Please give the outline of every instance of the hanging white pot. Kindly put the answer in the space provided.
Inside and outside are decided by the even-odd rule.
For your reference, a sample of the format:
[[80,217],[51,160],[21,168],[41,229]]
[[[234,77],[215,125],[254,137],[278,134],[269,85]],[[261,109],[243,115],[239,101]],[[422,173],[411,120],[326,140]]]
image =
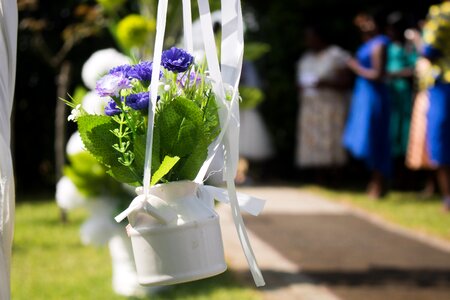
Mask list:
[[[214,211],[213,199],[198,191],[199,184],[189,181],[178,181],[154,186],[150,190],[150,196],[139,195],[133,202],[138,203],[143,203],[142,208],[133,212],[128,216],[130,223],[127,228],[128,234],[131,238],[139,283],[147,286],[172,284],[191,281],[216,275],[225,271],[227,267],[224,258],[224,254],[218,214]],[[142,202],[143,197],[146,201]]]

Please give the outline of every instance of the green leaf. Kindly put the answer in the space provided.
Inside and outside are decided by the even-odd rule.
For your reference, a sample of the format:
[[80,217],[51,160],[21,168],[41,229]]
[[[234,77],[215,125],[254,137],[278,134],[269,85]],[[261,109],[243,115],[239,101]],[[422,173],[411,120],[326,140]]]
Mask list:
[[159,167],[161,163],[161,158],[160,139],[160,132],[158,127],[154,127],[153,137],[152,154],[152,170],[157,170]]
[[[160,142],[160,151],[159,155],[160,159],[166,156],[176,156],[180,157],[179,162],[173,167],[172,171],[164,175],[163,178],[168,181],[189,180],[193,180],[206,159],[207,155],[208,147],[220,132],[220,126],[218,114],[218,109],[214,96],[211,92],[205,100],[205,95],[197,99],[191,100],[184,97],[180,97],[160,104],[158,108],[155,123],[155,131],[159,134]],[[152,150],[155,151],[155,143]]]
[[167,174],[168,174],[180,159],[179,157],[175,156],[176,157],[165,156],[160,166],[154,173],[151,180],[151,185],[154,185],[159,181]]
[[195,179],[200,169],[207,157],[209,143],[208,139],[204,139],[199,141],[195,148],[193,149],[192,153],[181,162],[179,164],[180,168],[176,172],[178,176],[177,180],[183,180],[181,179],[191,180]]
[[117,137],[112,133],[119,125],[110,118],[111,117],[92,115],[78,117],[78,127],[80,135],[87,150],[101,163],[107,167],[107,173],[117,180],[121,182],[133,185],[139,185],[142,181],[142,173],[143,167],[137,171],[135,169],[135,163],[128,167],[123,165],[119,162],[119,158],[122,158],[121,154],[117,151],[113,149],[113,145],[117,143]]
[[142,170],[144,169],[145,158],[146,150],[146,135],[140,134],[142,135],[136,135],[133,145],[134,149],[133,148],[135,157],[134,162],[137,169]]
[[142,184],[142,174],[140,173],[135,172],[132,168],[126,167],[122,165],[116,165],[118,166],[113,166],[106,172],[115,179],[120,182],[129,184],[135,186],[143,185]]
[[155,121],[155,127],[158,128],[160,136],[160,148],[162,152],[160,155],[178,156],[181,157],[187,156],[193,149],[196,145],[200,134],[201,136],[203,130],[202,111],[193,101],[182,97],[178,97],[162,105]]
[[220,123],[218,113],[218,107],[214,95],[211,91],[208,96],[207,102],[203,110],[203,120],[206,134],[208,135],[209,145],[217,137],[220,132]]
[[101,163],[108,167],[118,165],[118,159],[120,155],[117,151],[113,150],[112,145],[117,144],[117,139],[112,132],[112,131],[118,127],[118,124],[114,122],[109,116],[88,115],[78,117],[78,128],[83,142],[87,150]]

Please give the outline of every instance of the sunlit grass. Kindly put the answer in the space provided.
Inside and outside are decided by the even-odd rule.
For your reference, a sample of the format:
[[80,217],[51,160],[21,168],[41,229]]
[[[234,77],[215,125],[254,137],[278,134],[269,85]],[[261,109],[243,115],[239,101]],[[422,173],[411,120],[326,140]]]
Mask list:
[[[73,300],[100,299],[127,299],[115,294],[112,289],[111,278],[111,260],[107,247],[91,247],[82,245],[79,236],[80,225],[88,214],[82,210],[71,212],[69,216],[70,223],[63,225],[59,220],[59,210],[52,200],[34,202],[22,202],[17,205],[16,211],[15,235],[13,248],[12,283],[12,299],[17,300],[57,300],[68,299]],[[256,300],[262,298],[258,292],[237,282],[232,273],[229,271],[224,274],[200,281],[172,286],[156,295],[149,298],[159,300],[165,299],[202,300],[213,299],[224,300],[233,299]]]
[[367,197],[365,193],[346,190],[340,190],[338,191],[326,188],[315,186],[308,186],[306,189],[320,194],[331,200],[348,203],[348,204],[359,207],[365,210],[376,214],[387,220],[411,229],[450,240],[450,213],[445,213],[442,208],[442,202],[440,198],[436,196],[429,199],[421,199],[416,193],[408,192],[391,191],[383,198],[378,200],[374,200]]

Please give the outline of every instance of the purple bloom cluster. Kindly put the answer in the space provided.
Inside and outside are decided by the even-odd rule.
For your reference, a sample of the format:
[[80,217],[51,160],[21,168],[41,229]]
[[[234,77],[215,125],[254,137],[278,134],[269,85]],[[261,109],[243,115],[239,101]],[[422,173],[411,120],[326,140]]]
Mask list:
[[185,72],[194,61],[194,57],[182,49],[173,47],[171,49],[163,51],[161,59],[161,65],[168,70],[177,73],[181,72]]
[[130,107],[135,110],[140,110],[147,109],[149,104],[150,96],[149,92],[140,92],[142,93],[135,94],[131,94],[126,97],[126,105]]
[[141,81],[145,81],[150,82],[151,80],[152,73],[153,67],[153,62],[148,61],[144,61],[140,63],[135,65],[134,65],[128,73],[129,78],[134,78],[139,80]]
[[110,100],[107,104],[104,111],[107,116],[113,116],[121,113],[121,111],[117,106],[116,102],[114,100]]
[[103,77],[97,81],[96,88],[98,95],[102,97],[111,96],[119,96],[119,92],[123,89],[130,88],[131,84],[130,80],[121,72],[115,72],[117,73],[108,74]]
[[[151,80],[153,69],[153,63],[149,61],[144,61],[135,65],[123,65],[112,68],[109,73],[97,81],[96,90],[101,97],[115,97],[119,97],[121,89],[127,89],[132,88],[132,80],[136,79],[148,85]],[[181,73],[188,70],[194,60],[193,56],[181,49],[173,47],[167,50],[162,53],[161,64],[164,68],[175,73]],[[143,110],[148,108],[150,100],[150,95],[147,91],[135,94],[130,94],[125,98],[120,96],[120,100],[125,102],[127,106],[135,110]],[[201,81],[200,77],[196,77],[196,72],[190,72],[189,75],[183,74],[183,76],[178,75],[178,84],[185,88],[189,77],[189,84],[194,85]],[[115,101],[111,99],[107,104],[105,108],[105,114],[109,116],[113,116],[121,113],[122,111],[117,105]],[[160,71],[159,78],[164,74]]]
[[[141,81],[149,83],[151,80],[152,73],[153,67],[153,62],[148,61],[144,61],[140,63],[132,66],[130,65],[123,65],[116,67],[112,68],[109,72],[109,74],[112,74],[120,72],[121,73],[130,80],[133,79],[137,79]],[[160,72],[160,79],[162,75],[162,72]]]
[[124,74],[125,77],[130,78],[129,73],[132,69],[132,66],[128,65],[123,65],[112,68],[109,72],[109,74],[112,74],[120,72]]

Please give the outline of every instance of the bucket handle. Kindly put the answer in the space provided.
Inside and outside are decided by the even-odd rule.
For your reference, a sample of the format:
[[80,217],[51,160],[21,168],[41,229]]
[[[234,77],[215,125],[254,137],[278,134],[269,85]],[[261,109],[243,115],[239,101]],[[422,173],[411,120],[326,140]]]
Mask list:
[[136,217],[138,213],[143,212],[151,216],[163,224],[169,224],[177,219],[177,214],[175,210],[171,208],[167,202],[160,198],[156,196],[149,194],[148,195],[142,194],[135,197],[129,207],[117,216],[115,218],[116,222],[120,222],[128,217],[130,225],[134,226],[136,222]]

